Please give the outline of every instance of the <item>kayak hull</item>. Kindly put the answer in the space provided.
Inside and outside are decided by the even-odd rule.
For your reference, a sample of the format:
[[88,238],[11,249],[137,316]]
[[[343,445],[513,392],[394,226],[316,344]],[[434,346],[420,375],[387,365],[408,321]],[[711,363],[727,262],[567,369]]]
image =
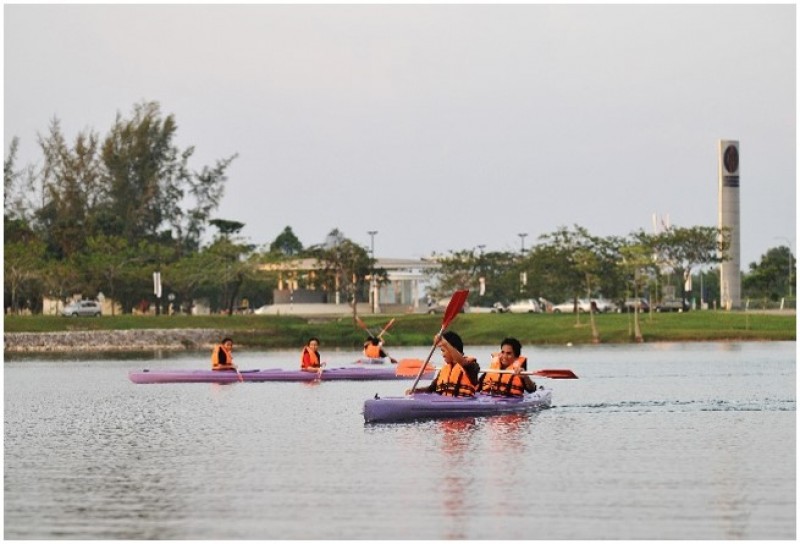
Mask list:
[[[394,368],[341,367],[339,368],[325,368],[320,376],[319,372],[308,372],[297,370],[269,369],[241,370],[241,382],[303,382],[349,380],[353,381],[396,380],[409,380],[409,376],[397,376]],[[167,383],[234,383],[240,381],[239,375],[235,372],[225,371],[174,369],[170,370],[146,369],[129,372],[129,378],[133,383],[142,384]]]
[[552,390],[541,388],[534,393],[528,393],[521,397],[495,397],[479,394],[474,397],[451,397],[434,394],[422,393],[401,397],[389,397],[365,400],[363,414],[366,423],[398,422],[431,419],[474,417],[502,414],[534,412],[551,407]]

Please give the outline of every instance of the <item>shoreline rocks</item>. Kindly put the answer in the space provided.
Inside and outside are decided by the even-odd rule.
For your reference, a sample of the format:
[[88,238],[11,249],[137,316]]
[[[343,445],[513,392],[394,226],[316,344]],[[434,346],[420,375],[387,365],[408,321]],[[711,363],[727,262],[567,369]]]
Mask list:
[[209,349],[225,335],[224,331],[201,329],[139,329],[135,330],[49,332],[45,333],[4,333],[4,353],[62,352],[145,351],[154,349],[179,351],[184,350]]

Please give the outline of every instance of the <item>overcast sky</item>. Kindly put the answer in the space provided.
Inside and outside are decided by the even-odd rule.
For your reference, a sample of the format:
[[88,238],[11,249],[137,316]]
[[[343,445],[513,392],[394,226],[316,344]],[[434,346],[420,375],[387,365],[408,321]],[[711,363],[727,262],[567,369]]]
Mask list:
[[118,112],[128,118],[136,102],[155,101],[178,121],[178,146],[197,146],[190,165],[196,170],[237,152],[217,217],[244,222],[243,234],[254,244],[269,244],[288,224],[305,246],[321,243],[334,227],[367,248],[374,229],[376,257],[415,257],[485,245],[485,251],[520,250],[522,232],[528,249],[541,234],[578,223],[595,235],[626,235],[641,228],[651,231],[654,212],[677,226],[716,226],[718,213],[717,148],[719,138],[740,140],[742,269],[772,247],[796,243],[796,7],[792,5],[504,5],[172,5],[4,5],[4,11],[4,156],[12,136],[20,137],[20,163],[42,160],[35,140],[56,116],[69,142],[84,128],[106,136]]

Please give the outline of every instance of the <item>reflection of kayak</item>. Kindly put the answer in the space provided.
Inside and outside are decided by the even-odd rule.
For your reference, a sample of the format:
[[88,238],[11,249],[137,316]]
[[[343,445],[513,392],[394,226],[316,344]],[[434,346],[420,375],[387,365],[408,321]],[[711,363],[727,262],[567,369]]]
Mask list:
[[522,397],[499,397],[480,394],[473,397],[452,397],[435,394],[419,393],[401,397],[390,397],[369,399],[365,401],[363,413],[365,422],[394,422],[425,419],[444,418],[454,418],[530,412],[536,411],[550,407],[552,389],[539,388],[535,393],[527,393]]
[[[308,372],[297,370],[267,369],[240,370],[242,381],[258,382],[279,381],[301,382],[341,380],[393,380],[410,379],[406,376],[397,376],[394,367],[380,368],[361,367],[324,368],[320,376],[318,372]],[[231,383],[239,381],[237,372],[229,371],[195,370],[177,369],[145,369],[138,371],[131,371],[128,376],[132,382],[141,384],[160,383],[190,383],[199,382],[222,383]]]

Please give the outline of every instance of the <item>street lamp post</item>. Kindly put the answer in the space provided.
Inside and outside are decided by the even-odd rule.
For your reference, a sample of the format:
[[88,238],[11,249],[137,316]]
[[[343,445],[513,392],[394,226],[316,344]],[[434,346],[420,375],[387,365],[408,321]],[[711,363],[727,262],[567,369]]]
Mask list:
[[518,235],[521,239],[521,254],[523,254],[524,256],[525,250],[524,243],[525,237],[529,234],[525,233],[519,233]]
[[370,299],[372,313],[376,313],[378,309],[377,290],[374,275],[374,263],[375,259],[374,244],[374,238],[378,231],[372,230],[367,232],[371,239],[370,252],[372,261],[370,277]]

